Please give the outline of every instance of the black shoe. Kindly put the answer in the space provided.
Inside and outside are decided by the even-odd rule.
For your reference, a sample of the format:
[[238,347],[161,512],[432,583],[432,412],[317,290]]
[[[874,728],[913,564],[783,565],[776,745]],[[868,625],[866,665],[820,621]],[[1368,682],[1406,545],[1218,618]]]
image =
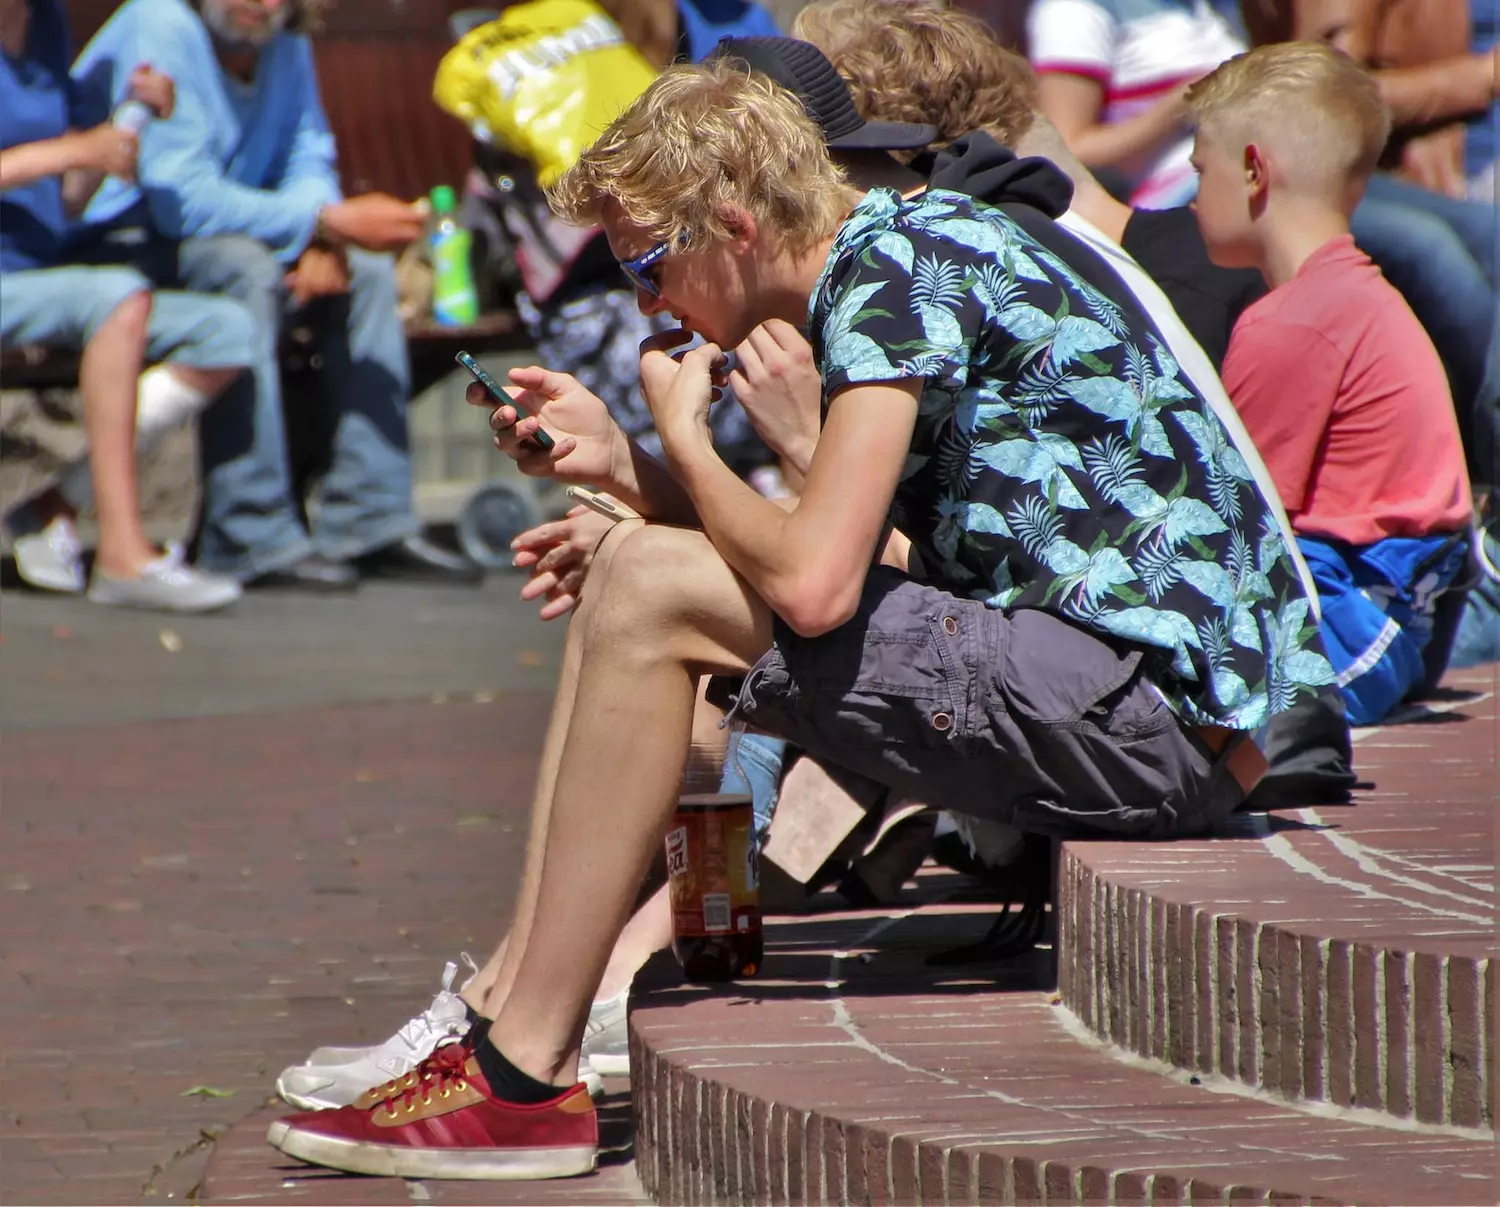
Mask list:
[[359,573],[352,564],[312,552],[293,564],[267,572],[245,583],[250,589],[295,589],[324,593],[345,593],[355,591],[359,584]]
[[464,585],[476,585],[483,581],[483,569],[464,556],[446,550],[415,534],[356,559],[360,576],[400,581]]

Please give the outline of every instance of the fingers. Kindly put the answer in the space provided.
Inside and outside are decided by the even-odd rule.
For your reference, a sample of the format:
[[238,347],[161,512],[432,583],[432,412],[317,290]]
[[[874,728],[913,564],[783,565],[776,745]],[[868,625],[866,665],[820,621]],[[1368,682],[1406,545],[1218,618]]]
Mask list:
[[639,347],[640,354],[644,356],[651,352],[667,352],[688,342],[693,338],[693,333],[684,328],[673,328],[652,335],[642,341]]
[[520,390],[534,392],[546,400],[556,399],[576,387],[578,382],[570,375],[554,371],[538,366],[527,366],[510,369],[508,375],[510,382]]

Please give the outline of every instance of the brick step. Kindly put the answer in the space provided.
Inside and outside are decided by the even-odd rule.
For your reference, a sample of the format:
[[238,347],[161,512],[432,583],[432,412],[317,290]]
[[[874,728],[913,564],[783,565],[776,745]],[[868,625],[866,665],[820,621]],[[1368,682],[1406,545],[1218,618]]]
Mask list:
[[1372,1110],[1424,1123],[1493,1129],[1495,1117],[1496,913],[1495,869],[1496,713],[1493,670],[1452,676],[1446,702],[1413,713],[1406,723],[1356,733],[1356,768],[1376,788],[1356,793],[1356,806],[1293,810],[1275,816],[1241,815],[1232,838],[1159,847],[1114,843],[1065,843],[1058,879],[1058,987],[1063,1001],[1089,1030],[1126,1050],[1201,1074],[1221,1076],[1292,1098]]
[[980,936],[990,915],[930,905],[906,916],[851,915],[773,925],[762,979],[717,991],[684,985],[669,957],[659,957],[636,981],[631,1016],[637,1171],[648,1193],[660,1204],[741,1203],[1293,1203],[1489,1204],[1497,1200],[1495,1149],[1491,1139],[1413,1124],[1359,1122],[1329,1108],[1297,1107],[1239,1087],[1226,1093],[1134,1066],[1087,1035],[1048,988],[1053,972],[1048,952],[982,973],[924,967],[926,954]]

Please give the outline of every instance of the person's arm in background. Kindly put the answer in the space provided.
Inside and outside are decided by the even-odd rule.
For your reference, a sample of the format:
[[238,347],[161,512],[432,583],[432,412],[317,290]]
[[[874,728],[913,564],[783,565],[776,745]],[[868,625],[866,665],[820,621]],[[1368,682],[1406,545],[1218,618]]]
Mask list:
[[24,186],[49,177],[83,170],[101,179],[106,173],[130,177],[134,172],[137,143],[135,136],[105,125],[82,131],[72,131],[59,137],[22,144],[0,151],[0,192]]
[[1101,124],[1108,83],[1113,74],[1117,29],[1110,13],[1092,0],[1037,0],[1027,17],[1031,59],[1038,76],[1038,108],[1054,124],[1074,154],[1089,168],[1115,166],[1180,137],[1185,127],[1186,111],[1182,101],[1188,82],[1170,91],[1149,109],[1117,123]]
[[[163,235],[175,239],[240,233],[265,243],[283,261],[293,260],[315,233],[320,209],[339,198],[324,180],[298,177],[283,190],[254,188],[227,178],[216,143],[214,82],[220,70],[192,14],[185,11],[178,21],[158,21],[148,30],[141,21],[130,22],[128,10],[114,19],[85,50],[74,70],[75,78],[94,83],[105,79],[111,106],[126,98],[129,70],[138,62],[149,61],[177,83],[178,103],[171,118],[150,123],[142,135],[139,181],[154,225]],[[304,93],[308,82],[292,76],[280,85]]]
[[1319,450],[1323,444],[1346,363],[1342,354],[1320,334],[1303,325],[1264,319],[1235,327],[1221,373],[1223,385],[1268,470],[1290,520],[1306,509],[1308,491]]

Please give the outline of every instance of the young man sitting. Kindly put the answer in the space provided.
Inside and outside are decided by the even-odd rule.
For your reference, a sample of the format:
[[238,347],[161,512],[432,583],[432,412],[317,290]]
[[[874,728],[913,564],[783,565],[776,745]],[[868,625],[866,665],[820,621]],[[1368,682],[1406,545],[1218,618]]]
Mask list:
[[1189,91],[1188,102],[1198,124],[1194,162],[1201,176],[1196,211],[1209,250],[1220,265],[1259,268],[1272,291],[1240,318],[1226,358],[1223,381],[1270,468],[1322,597],[1322,632],[1353,724],[1376,723],[1442,666],[1423,668],[1437,601],[1454,583],[1464,564],[1472,506],[1456,419],[1441,361],[1409,307],[1349,236],[1349,219],[1388,136],[1389,118],[1373,78],[1351,59],[1315,43],[1265,46],[1224,65]]
[[[602,544],[570,631],[537,793],[549,812],[547,856],[515,979],[496,1020],[350,1107],[281,1120],[268,1137],[287,1154],[346,1169],[413,1177],[560,1177],[594,1168],[596,1115],[574,1072],[590,999],[677,797],[698,681],[705,673],[742,676],[735,712],[828,760],[945,806],[1046,833],[1095,832],[1157,839],[1204,832],[1235,808],[1265,765],[1244,735],[1331,674],[1295,572],[1261,492],[1217,465],[1224,432],[1136,308],[1114,308],[999,211],[942,191],[906,203],[888,189],[858,195],[829,161],[818,130],[791,94],[729,62],[666,71],[559,183],[554,200],[570,221],[600,221],[648,311],[669,311],[709,343],[674,357],[681,335],[660,335],[643,348],[641,373],[671,471],[637,458],[593,397],[543,370],[517,374],[529,420],[502,406],[492,419],[506,444],[545,425],[557,442],[548,459],[558,476],[591,480],[651,517],[697,519],[702,530],[657,523],[621,525]],[[795,511],[761,499],[715,456],[706,423],[727,348],[772,318],[809,329],[827,400],[825,424]],[[910,537],[911,558],[877,566],[893,525]]]

